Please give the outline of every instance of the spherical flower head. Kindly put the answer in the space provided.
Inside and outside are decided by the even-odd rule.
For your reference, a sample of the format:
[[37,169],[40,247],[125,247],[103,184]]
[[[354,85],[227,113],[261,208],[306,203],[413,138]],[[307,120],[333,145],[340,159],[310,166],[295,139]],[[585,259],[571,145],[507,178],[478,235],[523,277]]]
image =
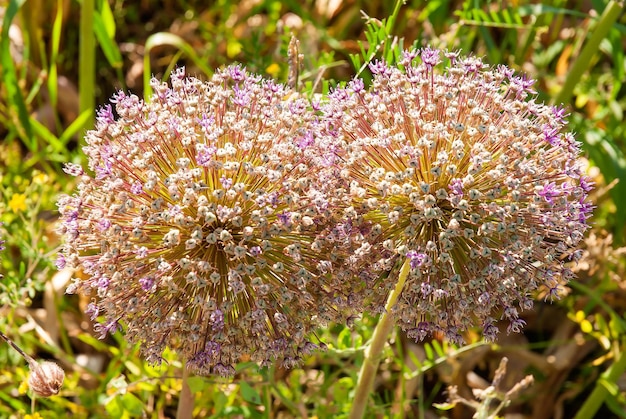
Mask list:
[[[343,163],[330,167],[343,181],[350,198],[344,220],[353,243],[365,250],[359,264],[381,278],[408,259],[411,268],[408,280],[393,313],[410,336],[420,340],[434,331],[444,332],[451,341],[462,341],[460,333],[474,326],[482,326],[486,339],[493,339],[498,329],[494,325],[499,317],[507,320],[509,331],[519,331],[524,324],[518,313],[532,306],[531,294],[539,287],[546,287],[555,298],[560,287],[574,276],[566,263],[581,256],[576,248],[586,230],[591,208],[586,198],[591,187],[579,164],[579,145],[565,129],[564,110],[535,102],[532,81],[503,66],[491,68],[477,58],[427,49],[406,52],[398,67],[379,62],[370,66],[374,80],[367,90],[357,81],[333,92],[322,112],[334,121],[331,128],[344,144],[335,157]],[[372,287],[373,307],[380,310],[394,282],[387,279]],[[356,271],[349,264],[338,269]]]
[[189,366],[199,374],[233,375],[235,364],[244,356],[262,364],[279,360],[286,366],[296,366],[301,356],[317,346],[308,339],[317,326],[336,319],[337,313],[333,301],[341,297],[343,291],[335,288],[325,267],[329,255],[321,255],[313,244],[326,226],[329,213],[323,192],[317,191],[313,160],[318,122],[307,101],[289,92],[286,87],[251,74],[237,65],[217,72],[207,83],[184,75],[183,68],[172,74],[171,85],[152,80],[154,94],[149,103],[120,92],[112,99],[117,117],[109,104],[98,112],[96,129],[86,135],[89,170],[69,164],[65,172],[81,177],[76,195],[59,199],[65,245],[56,265],[82,268],[88,279],[75,281],[67,291],[95,295],[88,309],[101,336],[123,329],[130,342],[142,342],[143,352],[150,361],[159,363],[165,346],[172,347],[186,358]]

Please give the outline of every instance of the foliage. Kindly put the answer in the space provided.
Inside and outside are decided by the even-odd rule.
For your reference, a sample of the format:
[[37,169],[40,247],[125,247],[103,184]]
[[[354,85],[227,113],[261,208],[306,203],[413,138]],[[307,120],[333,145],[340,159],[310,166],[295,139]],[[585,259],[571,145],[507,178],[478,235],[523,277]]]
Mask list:
[[[488,2],[477,0],[411,0],[404,4],[388,2],[260,1],[160,2],[10,0],[0,11],[2,26],[0,33],[0,182],[0,235],[6,242],[0,257],[2,315],[0,329],[35,359],[55,359],[67,373],[60,395],[36,400],[34,412],[25,384],[28,372],[23,360],[8,345],[0,345],[0,417],[174,417],[181,388],[181,364],[170,352],[159,369],[144,364],[137,347],[129,345],[120,334],[99,341],[84,310],[89,301],[64,294],[71,275],[54,267],[59,240],[56,234],[56,197],[73,189],[73,179],[62,173],[62,161],[83,162],[82,135],[92,124],[94,107],[104,103],[116,89],[145,93],[144,82],[153,74],[165,80],[176,66],[185,65],[188,73],[207,79],[214,69],[239,60],[251,70],[286,81],[290,69],[286,54],[292,33],[301,41],[300,90],[312,96],[346,81],[358,73],[368,78],[367,62],[375,58],[397,59],[401,47],[429,45],[482,55],[492,64],[504,63],[537,79],[536,89],[547,103],[558,97],[574,65],[607,10],[617,5],[619,13],[580,74],[567,101],[571,123],[589,158],[589,173],[596,182],[594,227],[586,241],[584,258],[576,267],[579,277],[559,303],[547,304],[539,294],[536,308],[523,316],[528,324],[523,337],[502,334],[497,346],[481,343],[472,331],[465,338],[475,344],[460,348],[435,339],[419,346],[398,331],[385,351],[368,411],[370,417],[423,417],[429,412],[470,418],[473,412],[460,405],[449,411],[437,411],[432,404],[446,402],[445,386],[454,385],[462,398],[473,400],[472,389],[486,388],[503,355],[508,358],[507,389],[530,373],[536,382],[504,410],[544,419],[561,411],[565,417],[624,416],[626,391],[621,383],[625,370],[626,286],[625,277],[626,177],[626,86],[626,21],[622,3],[594,0],[586,4],[562,0],[546,4],[528,1]],[[317,333],[330,344],[328,350],[309,358],[301,369],[259,368],[242,361],[233,380],[191,377],[189,383],[196,397],[195,417],[344,417],[348,413],[366,345],[377,319],[363,316],[350,328],[333,324]],[[78,46],[92,36],[96,47]],[[95,66],[78,68],[77,63],[92,61]]]

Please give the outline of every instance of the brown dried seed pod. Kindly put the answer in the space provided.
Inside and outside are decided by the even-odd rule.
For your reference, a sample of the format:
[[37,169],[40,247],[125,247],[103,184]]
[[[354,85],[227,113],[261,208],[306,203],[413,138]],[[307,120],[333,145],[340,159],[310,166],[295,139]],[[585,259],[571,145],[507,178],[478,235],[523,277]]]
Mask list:
[[63,369],[53,362],[45,361],[32,368],[28,381],[29,386],[37,396],[44,397],[49,397],[58,394],[63,384],[65,374],[64,373]]

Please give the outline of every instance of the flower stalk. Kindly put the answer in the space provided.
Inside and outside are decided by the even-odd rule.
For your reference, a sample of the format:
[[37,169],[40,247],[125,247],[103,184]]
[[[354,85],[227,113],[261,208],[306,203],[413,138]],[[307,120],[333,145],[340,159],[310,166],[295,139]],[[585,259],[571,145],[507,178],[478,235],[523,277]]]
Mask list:
[[394,318],[391,314],[391,310],[396,303],[403,290],[407,278],[410,271],[410,260],[408,257],[401,267],[395,287],[389,295],[385,308],[385,312],[381,316],[374,330],[371,342],[365,351],[365,357],[360,370],[354,398],[349,418],[352,419],[359,419],[363,417],[367,406],[368,399],[373,387],[373,384],[387,339],[395,324]]
[[193,417],[194,399],[194,395],[190,388],[188,381],[189,375],[189,370],[185,364],[183,364],[182,371],[182,387],[179,400],[177,411],[177,419],[190,419]]

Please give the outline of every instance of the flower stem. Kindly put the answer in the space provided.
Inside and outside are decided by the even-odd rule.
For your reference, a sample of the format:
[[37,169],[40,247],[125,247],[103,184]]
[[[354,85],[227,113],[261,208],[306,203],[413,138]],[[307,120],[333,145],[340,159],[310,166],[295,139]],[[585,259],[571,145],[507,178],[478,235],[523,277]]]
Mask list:
[[623,375],[626,370],[626,358],[625,354],[626,348],[626,338],[624,338],[616,355],[615,361],[601,376],[597,382],[594,389],[577,413],[574,419],[581,419],[594,417],[597,412],[606,399],[610,394],[611,389],[617,389],[617,380]]
[[8,344],[14,349],[28,362],[29,366],[30,367],[34,367],[38,365],[36,361],[30,356],[27,354],[8,337],[4,334],[5,333],[0,332],[0,337]]
[[385,313],[382,314],[375,328],[372,339],[368,347],[365,351],[365,357],[359,375],[349,419],[359,419],[363,418],[376,374],[380,361],[382,352],[387,341],[387,339],[394,325],[394,320],[391,314],[391,310],[397,301],[404,286],[410,270],[410,259],[407,258],[401,268],[396,285],[394,289],[389,296],[385,308]]
[[607,5],[602,15],[597,22],[591,36],[569,71],[563,87],[554,102],[558,105],[569,103],[575,86],[582,77],[584,72],[588,69],[592,62],[593,55],[598,51],[600,43],[604,39],[615,22],[619,17],[624,6],[624,1],[610,1]]
[[189,371],[186,365],[183,365],[182,385],[177,412],[176,419],[190,419],[193,417],[194,399],[194,394],[192,393],[188,383]]

